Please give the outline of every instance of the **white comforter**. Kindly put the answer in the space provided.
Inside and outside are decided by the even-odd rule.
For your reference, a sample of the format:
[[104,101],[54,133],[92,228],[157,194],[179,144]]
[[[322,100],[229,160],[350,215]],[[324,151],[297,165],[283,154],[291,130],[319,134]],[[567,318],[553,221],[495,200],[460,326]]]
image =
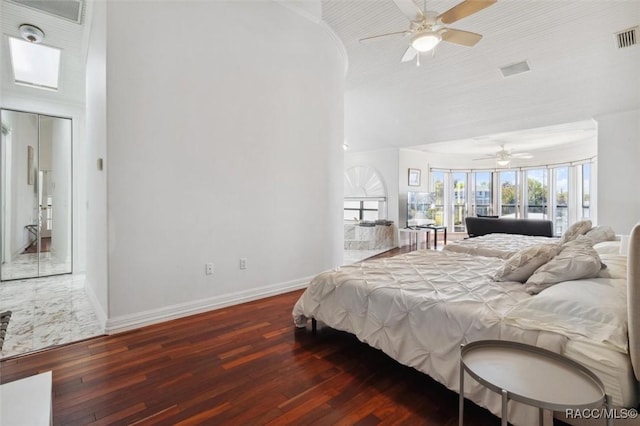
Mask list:
[[[354,334],[362,341],[381,350],[402,364],[416,368],[455,391],[459,389],[459,357],[461,344],[484,339],[497,339],[518,341],[543,347],[559,353],[563,352],[568,336],[550,330],[519,326],[514,308],[534,297],[524,291],[522,284],[513,282],[495,282],[490,278],[505,260],[500,259],[467,255],[453,252],[425,250],[394,257],[345,266],[338,270],[325,272],[314,278],[293,309],[294,323],[299,327],[305,327],[308,318],[314,318],[333,328]],[[471,380],[465,384],[465,396],[496,413],[500,414],[500,397]],[[537,418],[537,410],[520,404],[514,404],[509,413],[509,420],[516,424],[534,424]]]
[[543,237],[512,234],[497,234],[490,234],[458,241],[451,242],[444,247],[443,250],[489,257],[494,257],[506,259],[521,250],[532,245],[545,244],[559,242],[558,238]]

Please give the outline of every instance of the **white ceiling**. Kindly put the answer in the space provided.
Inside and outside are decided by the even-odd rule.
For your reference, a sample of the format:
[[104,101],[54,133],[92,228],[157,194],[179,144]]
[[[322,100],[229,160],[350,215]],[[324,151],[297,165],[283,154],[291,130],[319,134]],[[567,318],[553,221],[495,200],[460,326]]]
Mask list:
[[[434,57],[423,55],[420,68],[413,62],[399,63],[409,41],[405,37],[387,38],[364,44],[357,40],[368,36],[407,29],[410,23],[391,0],[322,0],[323,18],[342,40],[347,50],[349,64],[345,97],[345,140],[355,150],[368,150],[392,147],[406,147],[445,154],[449,150],[477,155],[494,153],[502,140],[508,149],[532,151],[549,148],[549,144],[576,144],[585,136],[584,123],[591,123],[589,138],[594,139],[596,130],[592,118],[602,113],[640,107],[640,46],[616,50],[613,33],[640,24],[640,0],[502,0],[482,11],[454,23],[450,27],[484,34],[484,38],[472,49],[443,42],[436,49]],[[9,0],[0,0],[1,64],[1,90],[3,96],[27,97],[82,106],[85,94],[85,66],[92,2],[84,2],[84,18],[80,24],[29,8]],[[8,51],[8,36],[19,37],[18,26],[28,22],[43,29],[46,35],[43,43],[63,49],[60,89],[55,93],[13,84]],[[497,68],[527,59],[532,71],[504,79]],[[442,12],[458,4],[458,0],[427,1],[427,9]],[[549,138],[552,129],[562,133],[553,140]],[[548,127],[540,138],[540,127]]]
[[[40,99],[46,102],[80,106],[84,105],[85,97],[85,67],[89,33],[89,29],[85,22],[90,22],[91,3],[84,2],[84,17],[80,24],[7,0],[0,0],[0,31],[2,35],[0,52],[2,76],[0,82],[3,96],[22,98]],[[14,84],[8,45],[8,36],[20,38],[19,26],[26,23],[35,25],[44,31],[45,37],[41,44],[62,49],[59,89],[55,91],[51,91],[22,86]]]
[[[549,139],[541,138],[538,130],[521,133],[515,131],[560,125],[578,126],[591,121],[592,137],[596,130],[591,119],[599,114],[640,107],[640,46],[616,49],[613,33],[639,25],[640,21],[640,1],[560,0],[500,0],[495,4],[449,26],[482,34],[483,38],[474,48],[468,48],[443,42],[436,47],[435,56],[423,54],[420,68],[413,62],[399,63],[409,41],[401,35],[361,44],[359,38],[408,29],[410,23],[391,0],[323,0],[323,17],[345,44],[349,60],[345,99],[345,140],[355,151],[395,147],[409,147],[429,151],[455,150],[473,155],[493,153],[500,144],[486,141],[502,139],[521,150],[548,149]],[[528,59],[532,71],[504,78],[498,68]],[[458,4],[458,0],[427,0],[427,9],[442,12]],[[581,131],[557,138],[554,143],[575,143],[585,136]]]

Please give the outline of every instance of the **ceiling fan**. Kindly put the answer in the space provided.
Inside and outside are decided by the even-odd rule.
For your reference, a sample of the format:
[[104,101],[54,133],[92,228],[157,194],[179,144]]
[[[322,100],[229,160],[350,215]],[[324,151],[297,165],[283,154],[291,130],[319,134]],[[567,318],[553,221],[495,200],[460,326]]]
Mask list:
[[407,30],[373,36],[360,39],[360,42],[396,35],[410,36],[410,44],[400,62],[407,62],[418,56],[419,62],[419,53],[427,52],[433,49],[440,41],[444,41],[470,47],[478,43],[483,36],[479,34],[456,29],[449,28],[445,26],[482,10],[494,4],[498,0],[465,0],[443,13],[431,11],[419,7],[415,0],[393,0],[402,13],[410,20],[410,28]]
[[496,159],[496,163],[500,166],[508,166],[512,159],[530,159],[534,156],[529,153],[523,152],[518,153],[506,150],[503,143],[500,146],[500,150],[494,154],[488,155],[484,157],[473,159],[475,161],[477,160]]

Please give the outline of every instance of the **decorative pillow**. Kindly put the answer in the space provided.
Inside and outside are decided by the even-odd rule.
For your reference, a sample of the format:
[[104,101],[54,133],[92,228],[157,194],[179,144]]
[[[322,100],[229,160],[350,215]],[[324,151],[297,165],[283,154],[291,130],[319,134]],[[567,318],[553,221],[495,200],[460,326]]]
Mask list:
[[620,241],[606,241],[597,243],[592,246],[597,251],[599,255],[610,254],[620,254]]
[[525,290],[531,294],[535,294],[554,284],[564,281],[595,277],[601,271],[601,261],[598,254],[591,244],[591,240],[584,236],[578,236],[576,239],[567,243],[562,246],[559,254],[548,262],[537,269],[526,282],[525,286]]
[[558,244],[563,244],[573,240],[578,236],[587,233],[592,227],[592,222],[589,220],[583,220],[576,222],[569,227],[562,236]]
[[585,235],[592,240],[592,244],[602,243],[600,242],[615,240],[616,236],[615,231],[609,226],[597,226],[590,229]]
[[598,278],[602,278],[627,279],[627,261],[628,257],[623,255],[617,254],[601,254],[600,257],[601,261],[606,265],[606,268],[601,269],[597,275]]
[[626,280],[617,280],[592,278],[578,281],[568,281],[557,284],[537,295],[517,302],[511,310],[505,314],[505,322],[527,329],[550,331],[571,337],[578,335],[583,336],[591,342],[598,343],[623,353],[628,350],[626,295]]
[[509,258],[497,272],[493,279],[496,281],[511,281],[524,282],[542,265],[546,263],[560,252],[561,246],[554,243],[531,246],[521,250]]

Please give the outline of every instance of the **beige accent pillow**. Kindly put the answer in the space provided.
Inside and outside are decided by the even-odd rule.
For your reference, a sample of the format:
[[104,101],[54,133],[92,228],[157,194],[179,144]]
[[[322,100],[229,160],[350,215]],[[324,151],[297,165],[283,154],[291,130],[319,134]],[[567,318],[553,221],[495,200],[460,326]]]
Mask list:
[[598,278],[602,278],[627,279],[627,261],[628,257],[623,255],[617,254],[600,254],[600,258],[602,262],[606,267],[600,270],[597,276]]
[[561,247],[554,243],[531,246],[521,250],[509,258],[497,272],[493,279],[496,281],[511,281],[524,282],[542,265],[546,263],[559,253]]
[[584,236],[579,236],[574,240],[563,245],[558,255],[536,270],[525,283],[525,290],[532,294],[536,294],[548,287],[559,282],[579,279],[596,277],[600,271],[602,263],[598,254],[591,244],[591,240]]
[[589,220],[583,220],[576,222],[569,227],[562,236],[558,244],[564,244],[577,238],[577,236],[586,234],[592,227],[592,222]]
[[609,226],[597,226],[590,229],[585,235],[586,236],[591,239],[593,245],[603,242],[615,240],[616,236],[615,231]]

